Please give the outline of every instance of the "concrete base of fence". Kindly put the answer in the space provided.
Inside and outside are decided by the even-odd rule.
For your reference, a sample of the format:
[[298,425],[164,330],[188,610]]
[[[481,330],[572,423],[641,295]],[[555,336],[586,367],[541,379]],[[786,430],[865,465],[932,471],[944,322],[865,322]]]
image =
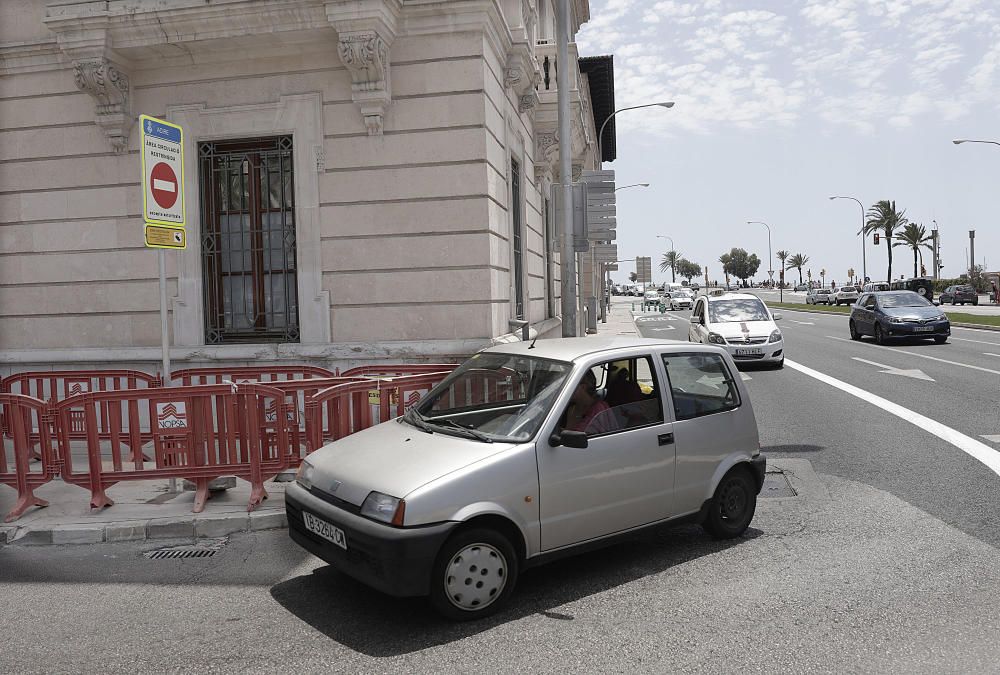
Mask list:
[[[50,507],[29,509],[18,521],[0,526],[0,544],[29,545],[56,545],[109,543],[155,539],[194,539],[200,537],[218,537],[240,532],[282,528],[287,525],[284,509],[284,484],[272,482],[264,484],[269,496],[254,512],[247,513],[246,506],[251,490],[249,483],[238,479],[231,489],[212,494],[203,513],[193,514],[194,492],[169,493],[167,479],[119,483],[107,490],[115,505],[104,509],[90,510],[87,490],[55,480],[38,489],[39,496],[49,500]],[[0,485],[0,513],[5,513],[16,500],[16,491]]]

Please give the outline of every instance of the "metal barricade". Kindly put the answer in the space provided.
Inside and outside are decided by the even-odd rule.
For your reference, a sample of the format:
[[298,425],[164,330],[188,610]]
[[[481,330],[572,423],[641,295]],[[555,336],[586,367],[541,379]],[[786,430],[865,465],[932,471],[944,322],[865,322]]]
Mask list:
[[195,368],[177,370],[171,373],[171,382],[185,386],[203,384],[215,384],[249,382],[268,384],[284,381],[304,379],[337,377],[337,373],[318,366],[300,365],[283,365],[281,366],[242,366]]
[[[208,483],[215,478],[232,475],[249,481],[252,486],[248,512],[267,496],[263,483],[287,467],[289,443],[287,429],[288,411],[284,393],[276,388],[255,384],[238,385],[207,385],[161,388],[133,391],[94,392],[71,397],[54,406],[63,481],[91,489],[91,508],[101,508],[114,504],[104,490],[121,481],[163,478],[186,478],[196,484],[194,512],[201,512],[208,497]],[[153,458],[148,460],[144,453],[134,453],[128,460],[123,456],[122,447],[144,447],[148,442]],[[107,416],[107,439],[101,437],[98,415],[103,409]],[[73,428],[77,422],[84,439],[83,447],[74,443]],[[85,462],[77,455],[86,453]]]
[[459,364],[386,364],[384,365],[369,365],[352,368],[339,373],[343,377],[366,376],[403,376],[445,372],[449,372],[457,368]]
[[[17,489],[18,498],[13,509],[5,516],[4,522],[11,522],[19,517],[31,506],[47,507],[48,502],[34,495],[34,489],[50,481],[58,472],[58,465],[52,450],[50,408],[46,402],[32,397],[4,392],[0,394],[0,411],[9,425],[8,433],[0,437],[0,484],[5,484]],[[33,435],[37,437],[39,449],[36,460],[32,440]]]

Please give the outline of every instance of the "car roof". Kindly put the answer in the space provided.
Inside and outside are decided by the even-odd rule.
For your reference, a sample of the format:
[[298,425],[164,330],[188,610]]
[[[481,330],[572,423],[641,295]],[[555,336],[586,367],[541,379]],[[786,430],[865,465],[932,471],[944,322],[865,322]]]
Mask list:
[[615,353],[637,348],[655,348],[674,347],[679,352],[701,351],[716,352],[721,348],[680,341],[626,336],[591,336],[587,337],[541,339],[531,342],[518,341],[496,345],[483,351],[490,353],[520,354],[563,361],[573,361],[585,357],[606,352],[612,359]]
[[716,302],[721,300],[736,299],[750,299],[761,300],[758,296],[750,293],[736,292],[728,292],[720,295],[706,296],[709,302]]

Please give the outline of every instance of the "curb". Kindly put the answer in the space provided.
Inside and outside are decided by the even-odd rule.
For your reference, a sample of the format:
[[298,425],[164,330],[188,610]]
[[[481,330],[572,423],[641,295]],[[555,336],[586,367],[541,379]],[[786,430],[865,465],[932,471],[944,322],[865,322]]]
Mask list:
[[[951,326],[972,329],[991,331],[1000,331],[1000,326],[989,325],[985,324],[975,324],[960,322],[951,322]],[[812,313],[836,316],[850,316],[842,312],[836,312],[813,309],[795,309],[784,307],[776,307],[774,311],[794,311],[806,313]]]
[[240,532],[249,532],[284,528],[288,525],[285,511],[271,511],[229,515],[221,517],[178,517],[121,521],[97,524],[75,524],[61,525],[50,528],[33,528],[29,526],[0,526],[0,545],[52,545],[112,543],[161,539],[175,539],[207,537],[218,537]]

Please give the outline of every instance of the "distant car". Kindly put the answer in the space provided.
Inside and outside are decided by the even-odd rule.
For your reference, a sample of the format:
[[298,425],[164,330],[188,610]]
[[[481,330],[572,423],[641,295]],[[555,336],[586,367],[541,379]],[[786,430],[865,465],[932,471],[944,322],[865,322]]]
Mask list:
[[746,293],[725,293],[718,295],[701,295],[696,298],[690,322],[689,341],[723,346],[737,362],[747,361],[768,363],[782,369],[784,363],[783,346],[783,337],[775,322],[777,318],[757,296]]
[[688,291],[673,291],[669,297],[669,309],[674,310],[691,309],[693,302],[693,297]]
[[649,290],[645,292],[643,301],[643,305],[644,309],[648,306],[658,307],[661,302],[660,292],[656,290]]
[[[473,355],[400,417],[327,444],[307,456],[284,493],[290,539],[343,573],[392,596],[429,596],[432,607],[451,620],[476,620],[494,613],[509,601],[522,569],[619,541],[621,535],[679,520],[699,522],[713,538],[738,539],[751,523],[767,469],[750,396],[730,356],[717,347],[617,336],[543,340],[500,345]],[[353,587],[348,604],[364,613],[363,601]],[[323,594],[320,603],[336,600],[316,583],[312,592]],[[401,604],[384,612],[409,612],[411,607]]]
[[802,291],[806,291],[810,290],[808,284],[799,284],[794,287],[794,291],[800,292]]
[[852,308],[849,323],[850,339],[859,340],[865,335],[873,335],[877,344],[884,344],[890,338],[912,337],[933,339],[938,344],[945,343],[950,335],[950,322],[940,309],[925,298],[912,291],[883,291],[864,294]]
[[851,286],[844,286],[831,292],[829,297],[830,301],[834,303],[838,306],[842,304],[852,304],[857,301],[859,295],[855,287]]
[[865,293],[874,292],[887,291],[891,290],[889,282],[868,282],[863,285],[861,293]]
[[972,286],[968,285],[955,285],[947,287],[939,296],[939,303],[944,304],[949,302],[953,305],[959,304],[964,305],[968,302],[974,306],[978,305],[978,294]]
[[914,292],[932,302],[934,295],[934,283],[932,279],[921,277],[897,280],[890,282],[890,290],[909,290]]
[[806,304],[831,304],[831,289],[823,288],[813,288],[808,291],[806,298]]

